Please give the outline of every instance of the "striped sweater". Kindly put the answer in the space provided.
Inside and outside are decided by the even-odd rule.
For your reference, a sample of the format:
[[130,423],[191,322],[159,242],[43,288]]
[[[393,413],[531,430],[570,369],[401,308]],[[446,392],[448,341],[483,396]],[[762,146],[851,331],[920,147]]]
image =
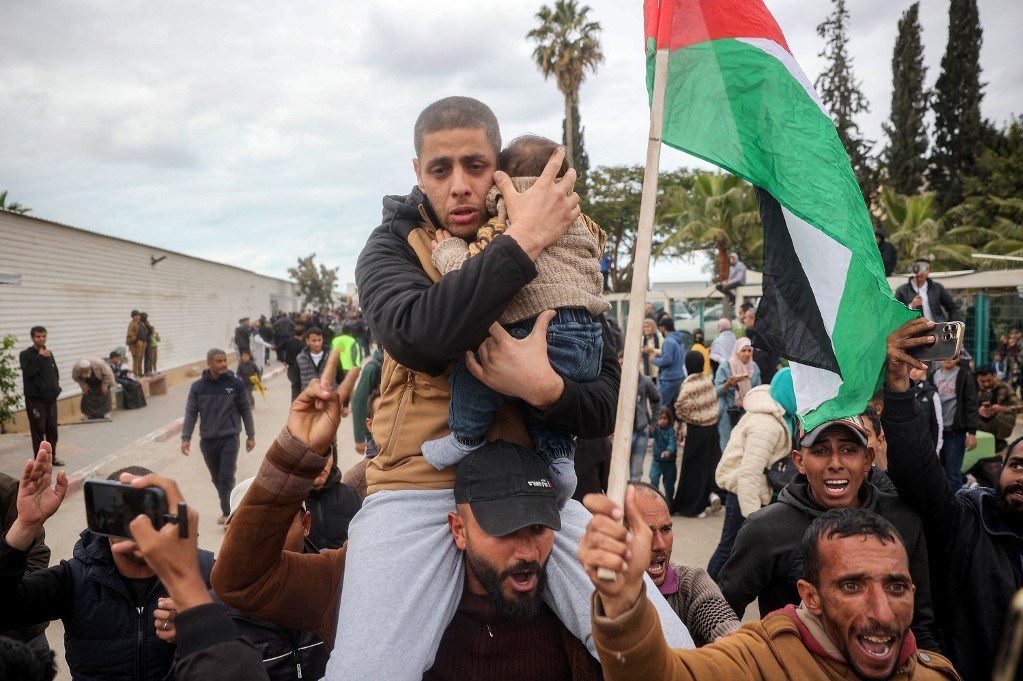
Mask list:
[[682,383],[675,405],[676,415],[684,436],[684,424],[690,424],[700,426],[711,426],[716,424],[718,420],[718,401],[713,382],[706,374],[700,373],[688,376]]

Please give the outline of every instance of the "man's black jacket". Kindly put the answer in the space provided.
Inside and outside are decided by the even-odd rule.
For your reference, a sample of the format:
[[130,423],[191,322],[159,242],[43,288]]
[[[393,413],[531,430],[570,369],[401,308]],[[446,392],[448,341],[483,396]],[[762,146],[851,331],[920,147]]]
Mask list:
[[989,680],[1009,605],[1016,591],[1023,586],[1023,538],[1004,523],[996,507],[995,490],[983,488],[953,493],[931,444],[926,416],[911,391],[897,393],[886,390],[882,422],[888,441],[889,475],[898,488],[900,495],[922,518],[931,558],[936,619],[943,636],[943,649],[965,681]]
[[341,482],[341,472],[335,464],[321,490],[310,489],[306,501],[306,507],[311,515],[311,525],[308,540],[319,549],[328,549],[339,548],[347,541],[350,522],[361,507],[362,501],[353,487]]
[[[409,369],[436,375],[486,338],[491,327],[517,292],[538,274],[535,265],[512,237],[498,236],[480,254],[468,259],[459,270],[450,272],[434,283],[427,274],[409,240],[409,234],[423,222],[432,227],[439,223],[419,189],[414,187],[408,196],[386,196],[383,201],[383,222],[371,235],[357,262],[356,276],[362,307],[377,341],[393,359]],[[603,436],[613,432],[620,376],[620,368],[609,329],[604,322],[601,372],[593,382],[577,383],[565,378],[563,396],[541,418],[557,429],[583,437]]]
[[[720,572],[718,583],[725,598],[740,617],[750,602],[757,598],[762,616],[791,604],[798,604],[800,600],[796,584],[804,576],[801,549],[802,538],[812,521],[827,510],[814,501],[805,476],[799,475],[779,493],[778,501],[751,514],[738,533],[730,558]],[[938,644],[934,635],[927,548],[920,520],[912,509],[897,497],[879,492],[871,483],[864,481],[859,494],[861,506],[877,513],[894,525],[902,537],[907,551],[911,576],[916,587],[912,628],[921,649],[938,651]]]
[[42,356],[34,345],[22,351],[19,356],[23,379],[24,391],[26,398],[47,402],[55,402],[61,391],[59,384],[59,371],[52,353],[49,357]]
[[[0,538],[0,628],[18,627],[60,619],[65,629],[65,653],[72,676],[75,680],[122,679],[136,681],[161,681],[171,667],[175,646],[159,639],[155,634],[154,613],[159,599],[168,593],[160,581],[155,581],[143,608],[136,607],[127,585],[115,567],[107,538],[85,529],[75,545],[72,560],[62,560],[58,565],[26,574],[26,552],[15,550]],[[214,558],[209,551],[199,550],[199,570],[208,586]]]
[[[927,290],[928,305],[934,317],[933,321],[937,322],[956,321],[960,316],[960,310],[952,297],[942,285],[934,280],[928,279]],[[898,287],[894,294],[897,299],[908,306],[918,294],[913,287],[913,276],[906,283]]]

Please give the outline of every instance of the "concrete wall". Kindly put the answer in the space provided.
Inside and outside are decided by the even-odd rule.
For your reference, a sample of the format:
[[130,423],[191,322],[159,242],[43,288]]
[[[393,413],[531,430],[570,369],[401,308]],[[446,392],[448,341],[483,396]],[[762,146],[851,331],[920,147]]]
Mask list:
[[[16,281],[20,275],[20,284],[0,283],[0,337],[9,332],[19,337],[15,354],[31,344],[29,329],[36,324],[48,328],[48,345],[58,362],[64,399],[81,393],[70,377],[74,363],[86,356],[105,357],[113,349],[124,344],[131,309],[145,310],[160,336],[158,368],[164,372],[204,361],[206,351],[213,346],[228,348],[239,317],[269,315],[274,308],[286,311],[299,310],[300,302],[292,282],[260,275],[246,270],[34,218],[0,211],[0,282]],[[153,266],[150,259],[167,257]]]

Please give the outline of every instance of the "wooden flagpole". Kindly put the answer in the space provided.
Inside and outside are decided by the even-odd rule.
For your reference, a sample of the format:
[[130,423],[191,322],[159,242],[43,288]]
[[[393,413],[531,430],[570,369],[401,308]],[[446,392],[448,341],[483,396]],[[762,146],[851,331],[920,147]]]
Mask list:
[[[650,129],[633,268],[632,288],[629,298],[629,307],[621,381],[618,402],[607,496],[623,507],[629,475],[631,446],[637,401],[642,331],[649,276],[649,270],[659,174],[659,162],[663,125],[663,118],[669,49],[665,48],[656,51],[653,91],[650,119]],[[599,568],[598,577],[605,581],[615,581],[616,573],[608,568]]]

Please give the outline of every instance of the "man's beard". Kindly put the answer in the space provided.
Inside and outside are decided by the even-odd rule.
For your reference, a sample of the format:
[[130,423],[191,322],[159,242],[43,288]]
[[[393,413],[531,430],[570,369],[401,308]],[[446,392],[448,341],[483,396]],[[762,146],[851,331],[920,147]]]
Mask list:
[[1003,487],[1000,480],[995,489],[996,493],[995,504],[1001,516],[1008,526],[1018,533],[1023,534],[1023,505],[1011,503],[1007,500],[1007,495],[1015,493],[1023,493],[1023,484],[1017,482],[1011,484],[1007,487]]
[[[515,566],[500,572],[466,546],[466,561],[470,569],[487,592],[493,605],[500,615],[511,620],[519,621],[536,616],[539,611],[545,587],[545,566],[533,561],[519,561]],[[503,594],[502,586],[512,573],[531,570],[537,574],[537,585],[533,593],[516,593],[510,599]]]

